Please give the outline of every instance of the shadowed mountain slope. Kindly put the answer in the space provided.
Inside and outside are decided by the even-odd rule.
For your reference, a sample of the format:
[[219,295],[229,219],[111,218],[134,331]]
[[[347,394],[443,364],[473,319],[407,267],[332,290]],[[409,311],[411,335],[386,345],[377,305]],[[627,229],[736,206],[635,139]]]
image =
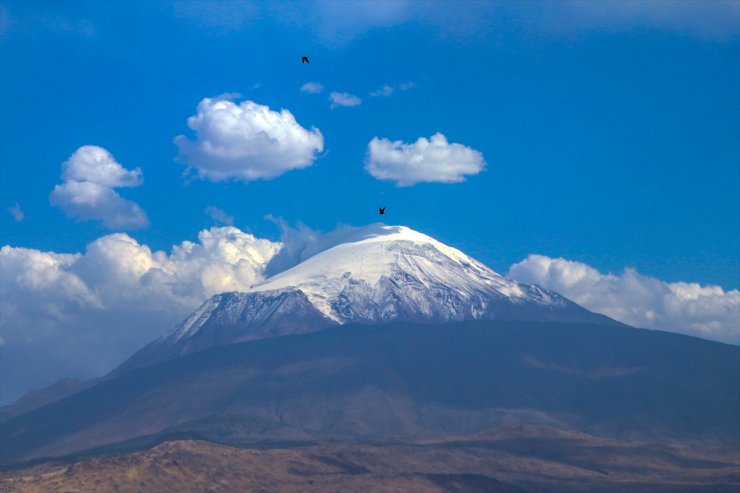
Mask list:
[[395,323],[379,326],[345,326],[302,335],[280,337],[218,347],[129,372],[8,421],[2,425],[2,459],[5,463],[45,456],[62,455],[170,430],[196,430],[205,437],[236,444],[269,439],[375,438],[392,436],[474,433],[500,425],[532,424],[571,429],[608,437],[682,440],[709,443],[736,443],[740,435],[740,395],[737,390],[738,347],[675,334],[617,326],[531,322],[468,322],[464,323],[420,325]]

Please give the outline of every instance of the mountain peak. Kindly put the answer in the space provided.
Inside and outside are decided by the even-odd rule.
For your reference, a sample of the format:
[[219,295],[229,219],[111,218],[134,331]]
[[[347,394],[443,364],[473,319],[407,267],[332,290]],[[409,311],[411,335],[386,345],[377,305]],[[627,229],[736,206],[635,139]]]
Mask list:
[[338,244],[345,244],[365,242],[377,242],[401,240],[422,242],[439,243],[433,238],[429,236],[402,225],[387,225],[381,222],[376,222],[363,227],[353,228],[338,231],[336,239]]
[[211,298],[175,329],[144,348],[123,366],[130,367],[197,351],[211,346],[275,336],[313,331],[348,323],[376,324],[394,321],[419,322],[446,322],[472,320],[527,320],[614,323],[606,317],[592,313],[559,295],[536,286],[519,283],[500,275],[462,252],[408,227],[376,223],[360,228],[342,228],[311,243],[300,252],[297,264],[253,286],[246,293],[222,293]]
[[450,247],[427,235],[402,225],[386,225],[382,223],[374,223],[367,226],[359,228],[349,232],[344,241],[336,246],[347,245],[355,246],[376,243],[403,242],[411,242],[421,244],[429,244],[449,257],[458,260],[464,260],[468,261],[472,259],[455,248]]
[[[398,303],[405,304],[411,318],[427,320],[440,317],[446,320],[464,317],[459,311],[467,304],[472,318],[487,308],[484,299],[525,298],[534,296],[539,303],[548,304],[555,301],[554,297],[542,297],[543,290],[533,290],[500,275],[456,249],[405,226],[391,226],[378,223],[361,228],[351,229],[336,239],[336,243],[293,267],[253,286],[249,292],[259,292],[294,287],[304,292],[312,303],[327,317],[341,323],[352,321],[366,322],[398,318]],[[379,308],[361,315],[347,305],[356,303],[367,307],[368,300]],[[449,301],[454,299],[461,305],[452,312],[435,314]]]

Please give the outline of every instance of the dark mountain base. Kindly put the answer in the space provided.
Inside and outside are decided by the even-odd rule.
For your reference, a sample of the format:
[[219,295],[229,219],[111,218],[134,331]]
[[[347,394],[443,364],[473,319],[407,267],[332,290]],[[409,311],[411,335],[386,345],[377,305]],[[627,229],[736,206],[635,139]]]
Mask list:
[[581,434],[541,428],[516,427],[499,429],[469,437],[442,437],[381,443],[335,442],[294,447],[240,448],[193,440],[168,441],[147,450],[107,456],[90,457],[66,463],[54,462],[5,471],[0,476],[0,492],[91,491],[188,492],[264,491],[269,492],[459,492],[474,493],[615,492],[637,493],[650,492],[740,492],[740,456],[737,449],[702,449],[644,443],[628,443]]
[[61,399],[85,389],[93,386],[99,379],[83,381],[73,379],[63,378],[46,387],[28,392],[10,405],[0,407],[0,421],[5,421],[12,418]]
[[287,336],[219,347],[133,371],[98,383],[90,388],[2,423],[0,428],[1,460],[6,464],[70,454],[165,433],[194,433],[213,441],[240,445],[273,440],[384,440],[388,437],[470,435],[492,428],[522,424],[573,430],[619,440],[676,441],[701,445],[737,445],[740,441],[740,396],[737,391],[740,348],[679,335],[624,327],[581,324],[476,322],[472,323],[422,325],[346,326],[306,335]]

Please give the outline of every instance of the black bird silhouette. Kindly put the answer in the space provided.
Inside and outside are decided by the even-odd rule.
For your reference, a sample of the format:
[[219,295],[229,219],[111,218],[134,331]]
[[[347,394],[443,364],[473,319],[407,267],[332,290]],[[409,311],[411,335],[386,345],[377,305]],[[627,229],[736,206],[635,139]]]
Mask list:
[[306,56],[302,56],[301,61],[302,64],[310,64],[309,58]]
[[385,207],[380,207],[378,211],[378,212],[380,215],[384,215],[385,213]]

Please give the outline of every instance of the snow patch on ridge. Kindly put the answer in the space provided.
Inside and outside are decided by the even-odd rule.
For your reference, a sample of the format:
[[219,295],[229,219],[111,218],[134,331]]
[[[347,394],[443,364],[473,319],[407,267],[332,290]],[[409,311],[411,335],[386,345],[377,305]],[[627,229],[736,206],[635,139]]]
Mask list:
[[161,341],[168,339],[173,342],[177,341],[183,338],[187,338],[196,333],[199,329],[211,316],[220,303],[220,294],[212,297],[205,302],[194,312],[172,330],[162,335],[159,339]]

